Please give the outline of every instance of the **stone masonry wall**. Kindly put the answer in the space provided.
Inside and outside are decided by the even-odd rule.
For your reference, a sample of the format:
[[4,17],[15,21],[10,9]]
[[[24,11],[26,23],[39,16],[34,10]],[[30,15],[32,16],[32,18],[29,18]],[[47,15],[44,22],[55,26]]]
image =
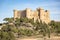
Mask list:
[[40,21],[44,22],[48,24],[50,21],[49,11],[47,10],[45,10],[41,8],[37,8],[37,9],[33,11],[29,8],[24,9],[26,10],[20,10],[22,11],[16,10],[14,10],[14,20],[16,18],[27,17],[29,19],[34,19],[34,23],[36,20],[42,20]]

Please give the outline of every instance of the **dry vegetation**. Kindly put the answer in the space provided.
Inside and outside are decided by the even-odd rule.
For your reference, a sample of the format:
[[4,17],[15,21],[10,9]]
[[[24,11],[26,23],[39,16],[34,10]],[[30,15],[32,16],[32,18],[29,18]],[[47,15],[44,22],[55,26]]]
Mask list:
[[[0,31],[0,40],[16,40],[17,37],[19,40],[21,40],[21,38],[25,38],[25,37],[29,39],[26,39],[26,40],[36,40],[36,39],[39,39],[39,40],[41,39],[44,40],[45,38],[47,40],[52,38],[53,40],[55,40],[55,38],[53,39],[52,36],[56,37],[55,36],[57,37],[58,36],[58,39],[60,37],[60,22],[55,22],[55,21],[52,21],[49,23],[50,24],[42,23],[42,21],[40,21],[40,23],[37,21],[34,23],[33,19],[21,18],[20,19],[16,18],[15,22],[13,18],[5,18],[4,21],[7,21],[6,22],[2,24],[2,27]],[[51,36],[51,35],[53,35]],[[39,36],[38,35],[39,35]],[[31,38],[31,39],[30,39]],[[46,38],[47,38],[47,39]]]

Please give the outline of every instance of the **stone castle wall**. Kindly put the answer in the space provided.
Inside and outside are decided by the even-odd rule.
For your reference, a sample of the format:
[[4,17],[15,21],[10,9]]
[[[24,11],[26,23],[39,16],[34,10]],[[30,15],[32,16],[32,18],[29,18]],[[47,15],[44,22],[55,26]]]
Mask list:
[[19,10],[21,11],[17,10],[14,10],[14,20],[16,18],[27,17],[29,19],[34,19],[34,23],[36,20],[40,21],[41,19],[42,22],[49,23],[50,21],[49,11],[47,10],[45,10],[41,8],[37,8],[37,9],[33,11],[29,8],[24,9],[26,10]]

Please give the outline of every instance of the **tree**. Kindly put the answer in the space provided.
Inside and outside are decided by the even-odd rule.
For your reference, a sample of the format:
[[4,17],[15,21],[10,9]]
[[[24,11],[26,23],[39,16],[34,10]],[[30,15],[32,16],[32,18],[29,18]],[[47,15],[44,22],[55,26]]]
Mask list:
[[14,23],[16,27],[19,27],[21,23],[20,20],[21,19],[16,18],[16,19]]
[[12,18],[6,18],[2,20],[5,21],[9,23],[13,22],[14,19]]
[[56,22],[52,20],[49,24],[49,26],[52,26],[50,27],[51,33],[54,33],[56,24]]
[[9,32],[0,31],[0,40],[15,40],[15,38],[12,32],[9,31]]
[[51,26],[50,30],[51,28],[51,33],[54,33],[59,34],[60,32],[60,22],[52,21],[49,23],[49,26]]
[[50,30],[49,25],[44,22],[40,21],[40,23],[37,21],[36,20],[35,27],[36,27],[35,30],[40,33],[44,36],[46,36],[47,33],[49,38],[50,36]]
[[56,22],[56,26],[54,28],[56,33],[59,34],[60,32],[60,22]]
[[25,29],[21,28],[18,32],[18,37],[21,36],[29,36],[33,35],[33,30],[27,29]]

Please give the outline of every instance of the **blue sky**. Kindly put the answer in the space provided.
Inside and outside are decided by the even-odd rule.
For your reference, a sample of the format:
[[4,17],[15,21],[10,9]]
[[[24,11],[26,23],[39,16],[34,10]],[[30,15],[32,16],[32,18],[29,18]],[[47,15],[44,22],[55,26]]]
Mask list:
[[46,10],[49,10],[50,12],[50,16],[51,20],[60,21],[60,0],[0,0],[0,22],[3,22],[3,19],[7,17],[13,17],[13,10],[15,9],[20,10],[24,10],[26,8],[31,8],[32,10],[36,10],[36,8],[40,7]]

